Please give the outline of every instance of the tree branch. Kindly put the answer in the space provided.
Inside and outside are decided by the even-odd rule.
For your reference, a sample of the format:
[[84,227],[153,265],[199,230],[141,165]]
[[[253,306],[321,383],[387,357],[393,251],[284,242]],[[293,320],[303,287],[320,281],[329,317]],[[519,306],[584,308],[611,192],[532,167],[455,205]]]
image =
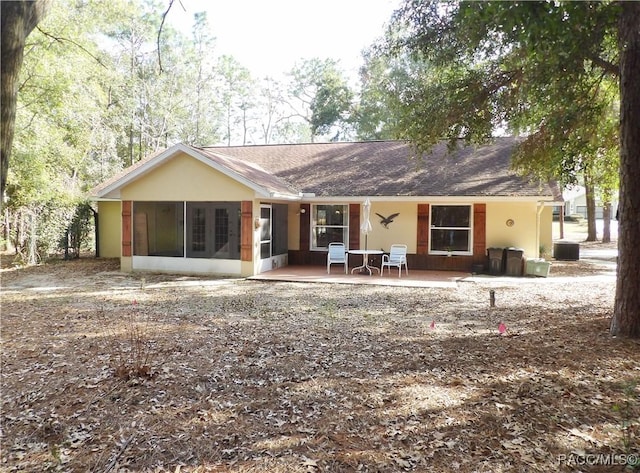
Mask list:
[[615,77],[619,77],[620,73],[619,69],[619,65],[612,63],[597,56],[589,57],[589,58],[595,65],[601,68],[606,72],[615,76]]
[[30,33],[43,18],[47,15],[52,3],[52,0],[42,0],[34,2],[33,8],[30,8],[25,26],[25,37],[29,35]]
[[[169,0],[169,4],[167,9],[162,16],[161,24],[160,25],[157,36],[157,48],[158,56],[159,72],[162,73],[163,71],[161,59],[161,52],[160,41],[163,28],[166,18],[171,9],[173,5],[175,0]],[[181,0],[178,0],[183,9],[183,10],[187,11],[182,4]]]
[[78,43],[73,40],[67,38],[59,37],[53,35],[43,30],[40,26],[36,26],[36,29],[45,36],[57,42],[62,43],[67,42],[72,44],[77,47],[84,52],[93,59],[100,65],[104,68],[108,69],[106,65],[97,57],[94,55],[84,47]]

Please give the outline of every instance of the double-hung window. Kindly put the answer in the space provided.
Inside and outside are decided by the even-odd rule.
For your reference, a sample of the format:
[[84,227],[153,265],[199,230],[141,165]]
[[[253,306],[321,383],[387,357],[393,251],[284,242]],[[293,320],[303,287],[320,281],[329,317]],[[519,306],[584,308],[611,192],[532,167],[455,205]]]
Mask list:
[[329,243],[334,242],[342,242],[348,247],[349,222],[348,209],[347,205],[314,204],[312,207],[311,225],[312,249],[316,250],[328,248]]
[[472,230],[471,226],[472,218],[472,205],[431,205],[429,249],[430,254],[460,254],[467,255],[472,254]]

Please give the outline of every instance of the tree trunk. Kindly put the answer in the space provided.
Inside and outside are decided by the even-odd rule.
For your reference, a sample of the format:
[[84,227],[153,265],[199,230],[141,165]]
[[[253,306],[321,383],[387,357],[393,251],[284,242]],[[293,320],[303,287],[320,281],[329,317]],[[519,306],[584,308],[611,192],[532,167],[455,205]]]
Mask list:
[[640,338],[640,125],[640,30],[640,2],[620,2],[622,11],[619,22],[620,90],[621,101],[620,116],[620,180],[618,257],[617,280],[614,311],[610,329],[612,335],[625,337]]
[[584,182],[585,188],[585,193],[587,208],[587,237],[586,241],[592,242],[597,240],[595,210],[595,186],[593,182],[593,178],[586,173],[585,174]]
[[27,257],[27,265],[32,266],[38,263],[37,244],[37,235],[38,227],[37,212],[29,212],[29,243]]
[[16,256],[22,253],[24,246],[24,239],[25,229],[24,231],[25,223],[24,210],[17,210],[14,215],[16,232],[14,237],[13,244],[15,251]]
[[2,232],[3,232],[2,239],[2,246],[1,251],[8,251],[11,245],[10,243],[11,227],[10,218],[9,214],[8,209],[5,208],[3,215],[3,220],[4,220]]
[[0,143],[0,203],[4,203],[4,194],[14,133],[16,109],[18,79],[23,60],[25,41],[30,33],[45,14],[50,0],[39,0],[35,1],[0,1],[1,33],[0,70],[0,109],[1,120]]
[[609,243],[611,240],[610,224],[611,218],[611,202],[606,202],[603,206],[603,230],[602,243]]

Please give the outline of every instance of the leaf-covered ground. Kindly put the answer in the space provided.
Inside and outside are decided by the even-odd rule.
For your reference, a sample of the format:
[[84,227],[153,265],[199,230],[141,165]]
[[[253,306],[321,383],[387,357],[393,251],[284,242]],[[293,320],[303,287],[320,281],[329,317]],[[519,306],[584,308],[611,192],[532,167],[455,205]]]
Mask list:
[[[2,272],[2,380],[1,471],[192,472],[393,472],[397,471],[472,472],[624,471],[640,451],[640,344],[611,337],[608,333],[615,283],[611,269],[584,261],[554,264],[549,278],[472,278],[450,289],[261,282],[152,275],[122,275],[114,261],[88,259]],[[496,291],[496,307],[489,306],[489,290]],[[507,331],[498,333],[502,321]]]

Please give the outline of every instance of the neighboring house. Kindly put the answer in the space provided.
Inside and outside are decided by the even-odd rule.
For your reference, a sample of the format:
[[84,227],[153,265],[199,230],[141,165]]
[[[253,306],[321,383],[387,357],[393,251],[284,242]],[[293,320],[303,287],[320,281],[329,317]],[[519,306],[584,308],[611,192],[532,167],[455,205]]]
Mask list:
[[[564,215],[566,216],[579,215],[586,219],[587,217],[587,210],[586,189],[582,186],[575,185],[565,188],[563,191],[564,209]],[[596,195],[595,219],[603,219],[603,203],[600,198]],[[616,214],[618,206],[617,200],[611,203],[611,217],[613,218]]]
[[[98,203],[99,229],[99,254],[103,257],[119,257],[123,271],[163,271],[246,277],[287,265],[325,265],[327,245],[333,241],[344,241],[349,249],[365,248],[365,237],[361,232],[364,200],[370,198],[372,231],[366,236],[367,248],[388,251],[392,243],[407,244],[409,268],[467,270],[486,263],[488,247],[514,247],[523,249],[526,257],[539,257],[539,247],[552,247],[552,208],[563,203],[559,187],[554,183],[534,184],[510,171],[510,158],[518,141],[514,138],[498,138],[493,144],[477,147],[464,147],[448,154],[445,144],[435,147],[432,153],[414,159],[410,145],[400,141],[354,142],[200,148],[178,144],[139,162],[93,190],[92,196]],[[360,263],[359,257],[351,258],[352,267]]]

